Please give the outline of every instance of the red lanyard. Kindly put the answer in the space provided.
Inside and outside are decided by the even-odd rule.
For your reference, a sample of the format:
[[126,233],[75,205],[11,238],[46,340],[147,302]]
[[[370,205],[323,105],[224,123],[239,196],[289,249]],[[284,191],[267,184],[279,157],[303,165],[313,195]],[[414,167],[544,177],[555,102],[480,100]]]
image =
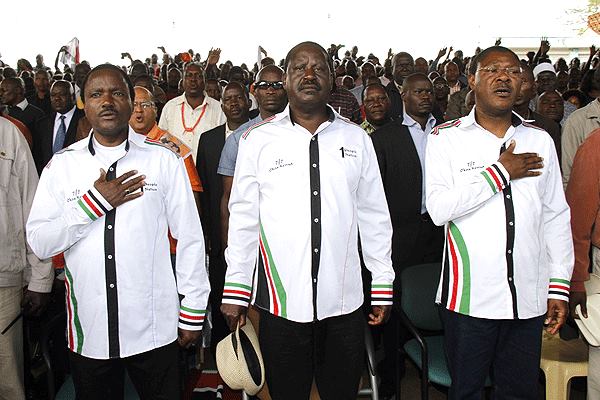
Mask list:
[[204,105],[201,113],[198,119],[195,124],[191,128],[186,126],[184,112],[185,102],[183,102],[181,106],[181,114],[182,124],[184,129],[184,133],[188,132],[193,133],[193,132],[200,122],[205,113],[207,105],[207,104]]

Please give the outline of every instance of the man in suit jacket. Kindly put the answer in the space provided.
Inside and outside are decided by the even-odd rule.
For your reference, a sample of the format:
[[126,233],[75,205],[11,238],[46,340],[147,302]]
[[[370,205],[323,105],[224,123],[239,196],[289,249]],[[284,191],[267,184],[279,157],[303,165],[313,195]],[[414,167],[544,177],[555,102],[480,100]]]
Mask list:
[[[407,266],[441,261],[443,252],[444,238],[443,228],[434,225],[426,210],[424,182],[425,149],[429,134],[437,123],[432,114],[433,100],[433,85],[426,75],[416,72],[404,79],[402,87],[403,116],[375,131],[371,135],[379,164],[393,227],[392,248],[392,261],[396,275],[394,296],[399,300],[400,272]],[[395,356],[398,335],[395,323],[388,323],[383,331],[386,356],[380,370],[385,371],[382,376],[382,395],[390,394],[394,388]],[[403,340],[402,331],[399,339]],[[398,366],[403,372],[403,365]]]
[[209,299],[212,308],[213,316],[212,342],[214,345],[228,334],[229,330],[225,321],[220,312],[220,308],[225,276],[224,248],[222,244],[220,203],[223,193],[222,178],[217,173],[221,153],[227,137],[233,133],[236,129],[249,120],[249,109],[251,104],[246,88],[240,82],[232,81],[223,90],[221,101],[221,108],[226,117],[226,123],[218,126],[202,134],[199,140],[197,158],[196,156],[198,173],[203,184],[203,191],[200,195],[201,215],[203,230],[208,237],[209,273],[211,288]]
[[74,90],[72,86],[69,82],[62,80],[54,82],[50,90],[50,94],[51,104],[53,112],[41,119],[38,125],[38,135],[34,138],[33,149],[33,154],[37,169],[39,174],[50,160],[55,152],[67,147],[75,142],[77,129],[80,121],[86,115],[83,111],[76,108],[75,103]]
[[398,118],[402,119],[403,113],[403,104],[401,94],[403,81],[406,77],[414,72],[414,58],[408,53],[404,52],[400,52],[395,54],[392,60],[392,69],[393,79],[386,87],[391,104],[390,117],[394,119]]
[[25,97],[25,84],[21,78],[12,77],[6,78],[0,83],[0,102],[8,106],[8,112],[10,116],[17,119],[25,124],[31,133],[35,142],[38,132],[37,125],[44,116],[44,112],[38,108],[29,103]]

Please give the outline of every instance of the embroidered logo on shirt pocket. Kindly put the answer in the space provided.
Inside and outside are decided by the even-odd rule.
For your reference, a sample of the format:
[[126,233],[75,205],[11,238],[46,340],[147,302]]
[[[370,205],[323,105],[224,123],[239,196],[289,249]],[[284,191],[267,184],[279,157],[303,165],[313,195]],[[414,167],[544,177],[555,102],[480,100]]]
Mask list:
[[294,165],[294,163],[281,159],[276,159],[273,167],[269,168],[268,172],[272,172],[276,170]]
[[342,147],[338,150],[342,152],[341,153],[342,158],[350,157],[355,158],[357,157],[357,154],[356,150],[351,149],[343,147]]

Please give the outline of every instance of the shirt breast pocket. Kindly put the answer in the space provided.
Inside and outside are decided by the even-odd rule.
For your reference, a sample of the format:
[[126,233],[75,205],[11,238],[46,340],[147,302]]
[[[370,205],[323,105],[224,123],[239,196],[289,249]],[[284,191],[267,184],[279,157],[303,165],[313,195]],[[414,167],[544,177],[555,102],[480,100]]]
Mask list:
[[4,151],[0,151],[0,190],[7,192],[10,184],[13,164],[15,158],[10,154],[9,154]]
[[321,163],[322,167],[322,171],[333,178],[331,181],[333,185],[337,185],[345,180],[347,187],[350,192],[356,191],[358,187],[361,175],[362,165],[362,150],[357,148],[343,146],[333,151],[328,151]]

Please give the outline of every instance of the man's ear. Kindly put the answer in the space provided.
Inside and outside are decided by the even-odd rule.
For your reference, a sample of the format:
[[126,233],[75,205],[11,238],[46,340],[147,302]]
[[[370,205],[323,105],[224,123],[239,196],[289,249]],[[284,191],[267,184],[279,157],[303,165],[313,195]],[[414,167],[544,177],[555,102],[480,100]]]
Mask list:
[[469,88],[472,90],[474,90],[475,84],[475,74],[469,74],[468,76],[468,80]]

